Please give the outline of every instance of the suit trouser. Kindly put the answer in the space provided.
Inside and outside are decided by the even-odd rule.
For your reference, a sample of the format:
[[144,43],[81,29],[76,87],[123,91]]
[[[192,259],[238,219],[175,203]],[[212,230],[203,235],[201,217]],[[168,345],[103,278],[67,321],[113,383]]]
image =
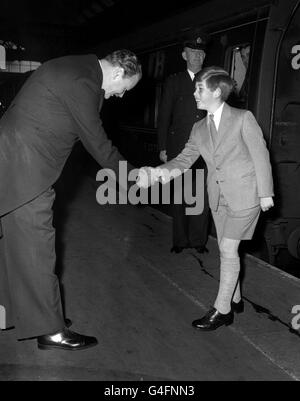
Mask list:
[[[210,210],[209,207],[206,185],[207,171],[203,160],[197,160],[192,167],[193,172],[192,187],[193,194],[196,194],[196,169],[204,169],[204,208],[202,213],[197,215],[186,215],[186,207],[192,207],[192,205],[187,205],[184,201],[180,204],[175,204],[173,200],[171,202],[171,212],[173,219],[173,245],[181,247],[191,246],[192,247],[204,246],[207,242],[208,236],[208,230]],[[173,193],[174,184],[172,181],[171,193]],[[184,192],[182,184],[182,193]],[[183,179],[181,183],[185,183]]]
[[54,189],[50,188],[33,200],[13,211],[1,217],[3,233],[0,243],[1,271],[0,276],[1,280],[0,287],[2,295],[5,299],[1,300],[6,309],[8,324],[15,326],[18,338],[28,338],[59,331],[64,327],[64,323],[58,278],[55,274],[56,255],[55,250],[55,230],[52,224],[53,213],[52,208],[55,197]]

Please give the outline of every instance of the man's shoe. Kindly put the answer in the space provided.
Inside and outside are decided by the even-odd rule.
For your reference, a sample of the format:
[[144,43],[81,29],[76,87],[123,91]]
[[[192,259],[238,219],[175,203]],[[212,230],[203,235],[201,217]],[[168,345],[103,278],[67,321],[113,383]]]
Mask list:
[[233,323],[233,312],[231,311],[227,314],[221,314],[217,309],[213,308],[205,315],[205,316],[200,319],[196,320],[192,322],[193,327],[205,331],[210,331],[214,330],[223,325],[227,326]]
[[73,351],[85,349],[97,345],[98,343],[97,339],[94,337],[85,336],[74,332],[65,327],[62,331],[51,335],[45,335],[37,337],[38,348],[43,350],[56,349]]
[[232,311],[238,314],[244,312],[244,301],[242,299],[237,303],[232,301],[231,306]]
[[175,252],[173,253],[181,253],[183,251],[184,247],[178,246],[173,246],[170,251],[171,253]]

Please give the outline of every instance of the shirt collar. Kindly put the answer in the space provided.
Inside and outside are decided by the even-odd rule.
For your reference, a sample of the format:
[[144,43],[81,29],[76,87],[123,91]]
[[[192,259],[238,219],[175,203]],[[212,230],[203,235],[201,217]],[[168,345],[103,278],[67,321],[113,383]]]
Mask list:
[[[221,105],[213,114],[214,118],[214,122],[217,130],[218,130],[221,118],[224,105],[225,102],[224,101]],[[208,113],[207,116],[208,122],[209,120],[209,115],[213,113],[211,113]]]
[[190,76],[192,81],[193,81],[195,75],[191,70],[187,69],[187,73],[188,72]]

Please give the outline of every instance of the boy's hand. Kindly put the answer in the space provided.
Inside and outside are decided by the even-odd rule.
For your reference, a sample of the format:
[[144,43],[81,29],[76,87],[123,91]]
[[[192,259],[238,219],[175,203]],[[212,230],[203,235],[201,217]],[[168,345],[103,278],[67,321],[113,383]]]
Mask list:
[[266,211],[270,209],[270,208],[274,206],[274,203],[272,197],[264,197],[260,198],[260,204],[262,211]]
[[160,175],[160,169],[158,168],[147,167],[143,167],[139,169],[139,173],[138,175],[136,184],[141,188],[147,188],[152,185],[156,183],[159,179]]

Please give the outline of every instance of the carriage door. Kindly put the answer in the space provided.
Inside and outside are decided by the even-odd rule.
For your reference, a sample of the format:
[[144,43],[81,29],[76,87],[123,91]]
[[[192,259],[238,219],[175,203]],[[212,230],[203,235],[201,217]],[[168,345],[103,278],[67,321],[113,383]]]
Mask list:
[[300,8],[298,3],[288,25],[279,49],[278,67],[276,84],[274,117],[273,122],[273,131],[271,143],[271,151],[273,159],[273,165],[276,187],[276,202],[279,207],[279,214],[285,227],[285,238],[290,254],[295,257],[300,258]]

